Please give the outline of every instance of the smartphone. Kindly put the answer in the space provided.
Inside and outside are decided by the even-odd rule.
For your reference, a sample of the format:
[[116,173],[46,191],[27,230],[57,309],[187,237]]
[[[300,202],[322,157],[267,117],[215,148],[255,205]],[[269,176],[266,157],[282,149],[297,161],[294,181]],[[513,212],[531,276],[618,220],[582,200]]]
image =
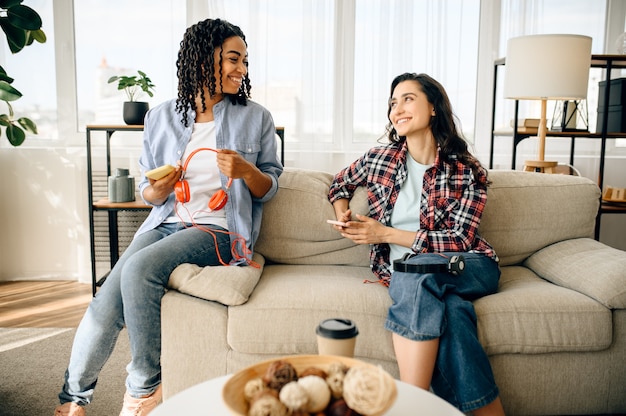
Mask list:
[[329,220],[325,221],[329,224],[336,225],[344,227],[347,227],[347,223],[345,222],[338,221],[329,219]]
[[176,169],[174,166],[167,164],[151,170],[146,172],[145,175],[146,177],[154,180],[158,180],[166,176]]

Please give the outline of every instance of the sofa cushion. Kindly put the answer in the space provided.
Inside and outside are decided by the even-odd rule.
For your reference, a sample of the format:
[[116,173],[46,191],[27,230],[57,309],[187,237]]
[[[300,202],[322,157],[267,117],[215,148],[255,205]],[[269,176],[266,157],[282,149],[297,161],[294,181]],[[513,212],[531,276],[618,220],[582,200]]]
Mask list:
[[[260,235],[255,246],[255,251],[259,252],[270,262],[289,264],[361,265],[369,266],[368,245],[355,245],[351,240],[344,238],[330,225],[326,223],[326,219],[335,219],[334,211],[327,197],[333,174],[299,169],[287,168],[279,178],[279,189],[276,195],[264,205],[263,217]],[[368,209],[364,190],[358,189],[350,205],[354,213],[368,214]]]
[[210,266],[202,267],[187,263],[179,265],[170,276],[168,287],[189,295],[199,298],[218,302],[227,305],[239,305],[245,303],[256,286],[263,271],[265,260],[262,255],[254,252],[253,259],[260,267],[244,266]]
[[587,178],[564,175],[546,175],[528,172],[495,170],[488,173],[492,183],[488,191],[488,198],[479,229],[479,233],[491,243],[499,257],[501,266],[519,264],[532,254],[548,245],[573,238],[592,237],[595,229],[595,220],[600,198],[600,190],[594,182]]
[[527,259],[524,264],[540,276],[549,281],[558,285],[572,289],[591,297],[609,308],[616,309],[626,309],[626,252],[612,248],[593,239],[575,239],[557,243],[540,250]]
[[364,283],[374,278],[368,267],[312,265],[271,265],[267,264],[259,283],[246,304],[229,308],[228,333],[228,344],[237,353],[277,355],[302,354],[317,354],[317,348],[315,328],[321,320],[335,317],[348,318],[355,322],[359,331],[354,355],[381,360],[394,361],[391,334],[384,329],[384,322],[391,302],[387,288],[377,283]]
[[611,311],[593,299],[573,290],[555,285],[540,278],[527,268],[519,266],[503,267],[498,293],[478,299],[474,304],[478,319],[478,333],[481,343],[489,355],[507,353],[536,354],[558,352],[595,351],[609,348],[613,340],[612,319]]

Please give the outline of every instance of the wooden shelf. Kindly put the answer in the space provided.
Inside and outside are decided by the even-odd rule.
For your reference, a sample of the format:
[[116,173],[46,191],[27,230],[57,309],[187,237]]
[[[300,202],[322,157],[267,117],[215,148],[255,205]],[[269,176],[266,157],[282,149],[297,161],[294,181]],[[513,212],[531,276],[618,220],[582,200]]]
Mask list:
[[101,210],[111,209],[120,210],[136,210],[151,209],[152,207],[145,204],[141,198],[138,198],[134,201],[114,203],[116,202],[110,202],[108,198],[104,198],[97,201],[93,203],[93,208]]
[[[598,185],[601,191],[604,187],[604,176],[606,149],[606,143],[608,139],[626,138],[626,132],[607,132],[608,120],[608,110],[600,121],[598,120],[601,132],[575,131],[547,131],[546,136],[554,138],[570,138],[570,157],[569,164],[574,166],[575,148],[575,139],[595,139],[600,141],[601,146],[599,157]],[[497,131],[495,127],[496,105],[497,107],[498,68],[506,65],[506,58],[501,58],[494,61],[493,96],[491,127],[491,136],[489,160],[489,168],[493,169],[494,149],[494,140],[496,136],[512,137],[512,154],[511,169],[515,169],[517,145],[522,141],[538,134],[534,129],[518,130],[514,132],[515,128],[502,127]],[[598,68],[606,70],[604,80],[607,84],[603,103],[597,103],[608,109],[610,93],[611,70],[626,68],[626,55],[591,55],[590,68]],[[626,213],[626,204],[602,201],[596,220],[595,238],[599,239],[601,213]],[[514,120],[519,120],[519,100],[515,100]]]
[[143,130],[144,126],[142,125],[87,125],[86,128],[93,131],[134,131]]
[[106,132],[106,175],[108,178],[111,174],[111,137],[116,132],[138,132],[143,130],[144,125],[86,125],[86,132],[87,165],[88,187],[88,194],[90,225],[90,241],[92,285],[92,294],[95,295],[98,282],[96,275],[95,227],[94,216],[94,212],[99,211],[106,211],[108,219],[108,231],[110,266],[112,268],[119,258],[119,234],[117,216],[118,211],[138,211],[149,210],[151,207],[143,203],[143,199],[136,197],[135,201],[120,203],[112,203],[105,197],[94,202],[93,178],[92,163],[92,141],[91,135],[93,131]]
[[[547,137],[562,138],[580,138],[601,139],[603,138],[603,134],[584,131],[553,131],[549,130],[545,132]],[[626,138],[626,132],[611,132],[604,135],[604,137],[613,139],[622,138]],[[494,136],[513,136],[513,129],[494,130]],[[535,136],[537,132],[527,131],[518,131],[517,136]]]
[[603,213],[626,213],[626,203],[614,203],[602,201],[601,205],[600,210]]

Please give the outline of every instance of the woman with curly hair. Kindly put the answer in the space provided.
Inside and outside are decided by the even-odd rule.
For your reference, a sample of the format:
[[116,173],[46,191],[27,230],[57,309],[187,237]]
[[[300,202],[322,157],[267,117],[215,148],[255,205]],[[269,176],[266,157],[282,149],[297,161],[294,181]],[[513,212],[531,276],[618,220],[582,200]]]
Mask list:
[[[471,412],[475,415],[500,415],[504,413],[488,359],[477,337],[476,317],[471,301],[497,291],[500,274],[497,257],[492,247],[477,232],[487,196],[487,172],[470,152],[457,127],[449,100],[443,87],[429,75],[405,73],[393,79],[388,106],[387,145],[375,147],[336,175],[329,191],[329,199],[333,205],[337,220],[346,224],[333,226],[345,237],[359,244],[369,244],[372,270],[382,284],[389,287],[389,293],[392,300],[385,326],[391,332],[401,380],[427,390],[431,387],[435,393],[465,412]],[[367,189],[370,216],[357,215],[354,219],[348,204],[356,188],[361,186]]]
[[[99,373],[112,352],[121,329],[125,326],[130,339],[131,361],[127,367],[126,391],[121,415],[147,415],[161,400],[161,302],[171,273],[179,264],[251,266],[254,242],[259,233],[263,203],[275,195],[282,166],[277,159],[275,129],[271,115],[265,108],[249,100],[250,88],[247,67],[247,44],[240,28],[225,21],[207,19],[188,28],[181,43],[177,61],[178,97],[152,108],[145,117],[143,148],[139,163],[144,176],[139,185],[139,191],[145,203],[153,206],[150,213],[90,304],[77,330],[63,387],[59,397],[61,404],[55,410],[55,415],[81,416],[92,399]],[[157,179],[148,172],[164,165],[176,166],[169,174]],[[213,202],[217,193],[226,205]]]

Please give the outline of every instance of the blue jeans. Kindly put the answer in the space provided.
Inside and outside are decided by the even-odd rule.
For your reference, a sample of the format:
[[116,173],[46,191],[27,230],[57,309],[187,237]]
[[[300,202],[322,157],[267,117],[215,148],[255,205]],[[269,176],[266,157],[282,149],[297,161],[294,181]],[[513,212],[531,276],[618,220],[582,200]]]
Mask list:
[[[498,391],[487,356],[478,340],[476,317],[471,301],[497,291],[500,271],[495,261],[481,254],[463,253],[466,265],[463,275],[455,276],[449,273],[416,273],[394,272],[388,289],[393,302],[388,312],[385,328],[403,337],[416,341],[439,339],[439,347],[431,387],[433,392],[458,408],[463,412],[469,412],[489,404],[498,397]],[[413,257],[408,263],[423,264],[435,264],[447,261],[441,255],[429,253]],[[448,257],[456,253],[443,253]]]
[[[65,382],[59,397],[61,403],[70,402],[86,405],[91,401],[99,373],[111,354],[121,330],[125,325],[130,339],[131,361],[127,367],[126,387],[130,395],[137,398],[150,394],[155,391],[161,381],[160,355],[161,351],[161,299],[165,292],[171,272],[181,263],[191,263],[203,266],[220,264],[217,257],[216,244],[224,262],[229,263],[231,256],[229,236],[224,233],[211,234],[194,227],[187,228],[179,224],[165,224],[135,237],[116,264],[90,304],[78,327],[73,344],[69,366],[65,374]],[[223,231],[219,226],[212,228]]]

